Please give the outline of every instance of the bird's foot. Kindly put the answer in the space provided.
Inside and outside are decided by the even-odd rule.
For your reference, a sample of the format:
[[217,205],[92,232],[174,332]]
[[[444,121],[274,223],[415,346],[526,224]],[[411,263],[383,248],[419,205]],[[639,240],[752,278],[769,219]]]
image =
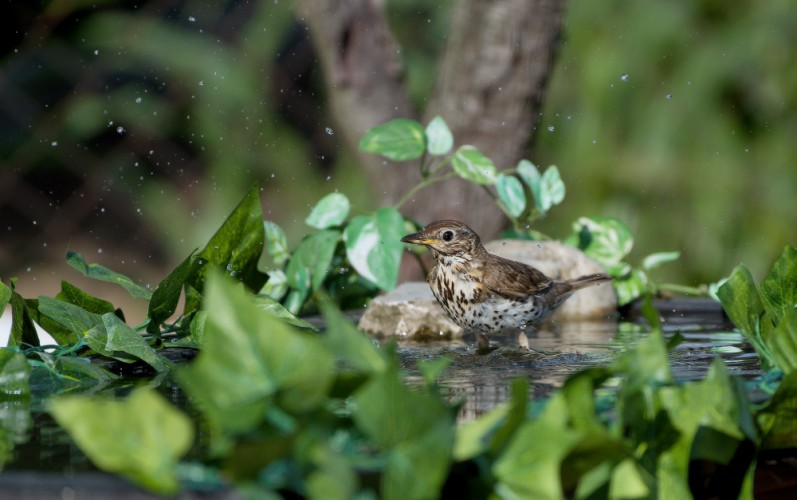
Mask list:
[[476,333],[477,343],[477,352],[480,354],[485,354],[490,352],[489,339],[486,334],[480,333]]
[[525,331],[521,331],[518,335],[518,347],[519,351],[526,353],[540,353],[540,352],[530,347],[529,341]]

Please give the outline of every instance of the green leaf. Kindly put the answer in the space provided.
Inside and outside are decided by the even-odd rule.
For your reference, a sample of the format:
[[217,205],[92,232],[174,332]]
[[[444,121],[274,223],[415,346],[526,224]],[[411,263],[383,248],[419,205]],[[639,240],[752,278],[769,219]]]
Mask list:
[[168,275],[157,287],[150,302],[148,310],[149,323],[146,330],[150,333],[157,334],[160,330],[160,325],[167,319],[173,315],[176,310],[179,300],[181,291],[184,284],[189,278],[193,269],[194,258],[192,253]]
[[269,221],[264,221],[264,228],[266,240],[266,247],[267,251],[276,265],[281,265],[290,258],[290,253],[288,249],[287,239],[285,234],[281,227],[274,223]]
[[319,307],[323,315],[327,328],[324,336],[324,340],[330,351],[340,358],[349,366],[357,370],[367,373],[381,373],[386,369],[387,365],[381,353],[374,345],[371,339],[356,328],[334,305],[328,298],[323,298],[319,303]]
[[253,297],[254,304],[259,308],[265,311],[274,317],[279,319],[295,327],[311,331],[319,331],[316,327],[304,320],[297,317],[293,314],[281,304],[267,295],[258,294]]
[[650,254],[643,259],[642,266],[644,270],[650,270],[670,262],[676,261],[680,256],[680,252],[676,251],[669,252],[661,252]]
[[6,348],[0,348],[0,401],[4,401],[10,398],[15,398],[30,397],[30,392],[29,377],[30,369],[26,357],[22,354],[14,350]]
[[450,152],[453,146],[454,139],[452,134],[444,119],[438,115],[430,121],[426,128],[425,133],[428,145],[427,148],[429,153],[433,155],[444,155]]
[[618,306],[622,306],[631,302],[642,295],[647,288],[648,280],[644,272],[637,269],[632,269],[627,275],[621,278],[617,278],[613,281],[617,296]]
[[546,212],[554,205],[561,203],[565,196],[565,186],[561,178],[557,167],[552,165],[546,169],[541,178],[538,192],[535,191],[535,197],[538,193],[537,204],[541,211]]
[[[11,306],[12,320],[8,344],[10,346],[19,346],[23,345],[32,346],[39,346],[40,344],[34,321],[34,317],[38,311],[32,311],[28,306],[27,302],[19,293],[12,289],[11,297],[9,301]],[[67,333],[63,335],[58,334],[62,332],[55,332],[51,334],[55,340],[76,340],[76,338]]]
[[36,354],[42,361],[31,359],[30,363],[32,367],[30,378],[30,384],[35,393],[49,396],[75,391],[88,391],[93,392],[101,390],[108,384],[119,378],[117,376],[96,364],[92,364],[88,358],[72,356],[54,356],[50,354],[40,352]]
[[305,220],[306,224],[317,229],[325,229],[340,225],[344,222],[350,211],[350,203],[348,199],[344,194],[334,192],[325,196],[319,201]]
[[269,279],[260,291],[260,293],[268,296],[274,300],[280,301],[284,297],[288,290],[288,285],[287,278],[284,272],[278,269],[279,270],[272,270],[268,271]]
[[533,192],[540,183],[542,179],[542,175],[534,164],[527,160],[523,159],[518,164],[516,168],[518,173],[525,184],[531,188]]
[[452,159],[452,166],[454,171],[461,177],[471,182],[483,185],[491,185],[496,182],[497,173],[496,168],[492,161],[488,158],[475,147],[470,145],[465,145],[458,148]]
[[162,494],[176,494],[181,487],[175,472],[178,459],[189,450],[193,439],[193,428],[189,418],[169,405],[161,396],[149,389],[138,388],[125,400],[92,399],[80,396],[64,396],[51,400],[48,406],[53,416],[98,468],[106,471],[119,474],[152,491]]
[[343,235],[348,259],[356,271],[364,278],[384,290],[390,290],[396,286],[403,246],[400,240],[403,234],[403,218],[397,210],[391,207],[385,207],[378,210],[371,216],[359,216],[352,219],[346,228]]
[[410,390],[401,383],[396,365],[373,378],[355,393],[353,399],[356,406],[354,416],[355,424],[387,454],[388,463],[382,479],[382,495],[386,498],[420,498],[440,489],[448,471],[454,436],[454,415],[439,399],[428,393]]
[[310,291],[316,291],[321,285],[328,274],[336,246],[342,233],[336,230],[322,230],[306,237],[295,250],[286,268],[286,276],[289,286],[306,294]]
[[197,256],[197,263],[201,266],[194,274],[189,282],[196,290],[201,290],[208,263],[214,264],[221,269],[229,276],[244,283],[250,290],[259,291],[269,277],[256,268],[263,250],[265,238],[265,230],[263,221],[258,188],[253,186]]
[[583,250],[588,256],[594,259],[606,268],[621,263],[631,250],[633,246],[633,239],[629,229],[622,221],[609,217],[596,216],[591,218],[581,217],[573,224],[574,234],[573,238],[578,242],[577,246]]
[[765,309],[775,324],[780,323],[784,316],[794,311],[797,306],[797,249],[791,245],[787,245],[777,260],[773,265],[765,279],[760,284],[760,295]]
[[161,356],[145,341],[143,337],[112,313],[107,313],[102,316],[103,323],[107,334],[107,341],[104,350],[112,352],[116,356],[119,352],[128,354],[145,362],[158,371],[164,371],[169,368],[166,359]]
[[56,295],[56,299],[78,306],[91,313],[98,314],[113,313],[115,309],[112,303],[92,296],[66,281],[62,280],[60,293]]
[[762,433],[761,444],[761,449],[792,449],[797,447],[797,371],[793,371],[784,377],[771,399],[756,413],[756,418]]
[[797,310],[793,309],[789,310],[785,309],[783,315],[775,328],[766,336],[765,341],[769,351],[772,355],[775,361],[776,366],[786,374],[797,371]]
[[5,311],[6,307],[11,299],[13,291],[12,289],[0,281],[0,318]]
[[255,428],[275,403],[286,410],[300,412],[316,408],[324,403],[333,378],[333,358],[319,337],[293,328],[257,306],[248,292],[217,273],[209,273],[206,288],[207,314],[204,325],[204,346],[198,357],[192,364],[177,371],[178,380],[208,419],[213,431],[214,451],[221,451],[230,444],[229,438]]
[[526,197],[521,182],[514,176],[499,174],[496,183],[496,188],[498,195],[510,214],[514,217],[520,216],[523,212],[526,206]]
[[399,118],[374,127],[367,131],[360,140],[359,149],[363,151],[378,154],[394,161],[403,161],[416,159],[420,157],[426,148],[426,138],[422,125],[416,121]]
[[510,407],[509,403],[504,403],[495,407],[475,420],[464,421],[456,427],[456,439],[453,452],[453,456],[456,461],[463,461],[471,459],[485,452],[488,448],[489,441],[488,437],[504,422],[507,417]]
[[38,300],[38,308],[40,313],[64,327],[69,331],[77,335],[77,338],[82,338],[94,328],[104,328],[102,317],[97,314],[91,313],[78,306],[48,297],[42,296]]
[[99,264],[95,263],[88,264],[81,254],[71,251],[67,253],[67,263],[79,271],[87,277],[116,284],[122,287],[134,298],[142,298],[149,301],[151,297],[151,292],[146,288],[134,282],[128,277],[113,271]]

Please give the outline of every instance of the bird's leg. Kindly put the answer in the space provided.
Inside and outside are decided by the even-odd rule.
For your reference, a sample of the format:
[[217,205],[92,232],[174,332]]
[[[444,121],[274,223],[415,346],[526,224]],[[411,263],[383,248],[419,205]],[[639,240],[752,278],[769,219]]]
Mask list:
[[488,336],[481,332],[476,332],[477,343],[478,347],[478,353],[485,353],[489,351],[489,340]]
[[519,333],[517,338],[518,342],[518,346],[519,350],[524,351],[530,351],[529,343],[528,338],[525,332],[525,330],[521,330]]

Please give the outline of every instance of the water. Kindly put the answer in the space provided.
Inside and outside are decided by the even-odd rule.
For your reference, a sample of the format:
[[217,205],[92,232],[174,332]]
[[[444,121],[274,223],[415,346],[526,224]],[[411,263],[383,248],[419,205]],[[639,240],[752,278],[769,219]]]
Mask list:
[[[492,351],[487,354],[475,354],[475,338],[467,336],[464,340],[424,343],[405,341],[398,343],[398,353],[409,384],[422,384],[422,379],[417,368],[418,361],[448,356],[452,361],[440,379],[441,390],[453,401],[465,400],[460,415],[460,420],[475,418],[509,398],[512,381],[520,376],[527,380],[531,400],[545,398],[562,385],[568,376],[584,368],[608,363],[630,348],[645,335],[644,321],[632,310],[627,322],[599,321],[542,325],[537,332],[527,332],[533,352],[519,351],[516,338],[491,336]],[[683,340],[670,356],[673,375],[680,380],[700,379],[704,377],[712,360],[717,356],[723,357],[730,373],[752,380],[760,374],[758,359],[740,335],[732,332],[732,327],[715,304],[705,302],[698,308],[693,301],[660,306],[663,315],[665,336],[669,338],[677,333],[683,336]],[[0,415],[17,410],[19,422],[11,458],[4,466],[4,472],[33,471],[72,475],[95,470],[93,466],[44,410],[41,399],[34,397],[27,408],[0,407]],[[156,381],[136,377],[106,390],[121,398],[137,384],[157,385],[160,392],[179,408],[186,409],[189,405],[181,389],[168,378]],[[0,487],[3,482],[4,474],[0,478]]]

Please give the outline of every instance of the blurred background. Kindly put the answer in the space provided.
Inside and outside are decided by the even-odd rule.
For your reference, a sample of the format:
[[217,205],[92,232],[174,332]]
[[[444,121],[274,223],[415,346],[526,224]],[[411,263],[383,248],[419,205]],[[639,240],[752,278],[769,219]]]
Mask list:
[[[0,279],[19,278],[17,288],[25,297],[57,293],[62,278],[92,290],[64,261],[69,249],[153,287],[173,266],[206,241],[252,183],[260,183],[266,218],[282,225],[293,245],[311,230],[302,221],[322,195],[339,189],[363,210],[376,208],[379,196],[365,180],[354,154],[346,150],[324,94],[322,76],[307,33],[289,1],[85,1],[13,3],[4,8],[0,72]],[[653,251],[680,250],[682,259],[657,271],[659,279],[691,285],[717,281],[743,261],[759,280],[787,242],[797,243],[797,112],[797,29],[797,9],[790,0],[724,2],[716,0],[574,2],[569,1],[561,44],[552,73],[538,130],[529,130],[529,159],[543,167],[556,163],[567,187],[567,199],[540,223],[539,230],[557,238],[566,236],[578,215],[607,215],[623,219],[636,235],[632,264]],[[435,85],[436,63],[445,42],[452,1],[387,0],[389,23],[401,47],[407,86],[413,102],[421,106]],[[107,286],[100,295],[115,300]]]

